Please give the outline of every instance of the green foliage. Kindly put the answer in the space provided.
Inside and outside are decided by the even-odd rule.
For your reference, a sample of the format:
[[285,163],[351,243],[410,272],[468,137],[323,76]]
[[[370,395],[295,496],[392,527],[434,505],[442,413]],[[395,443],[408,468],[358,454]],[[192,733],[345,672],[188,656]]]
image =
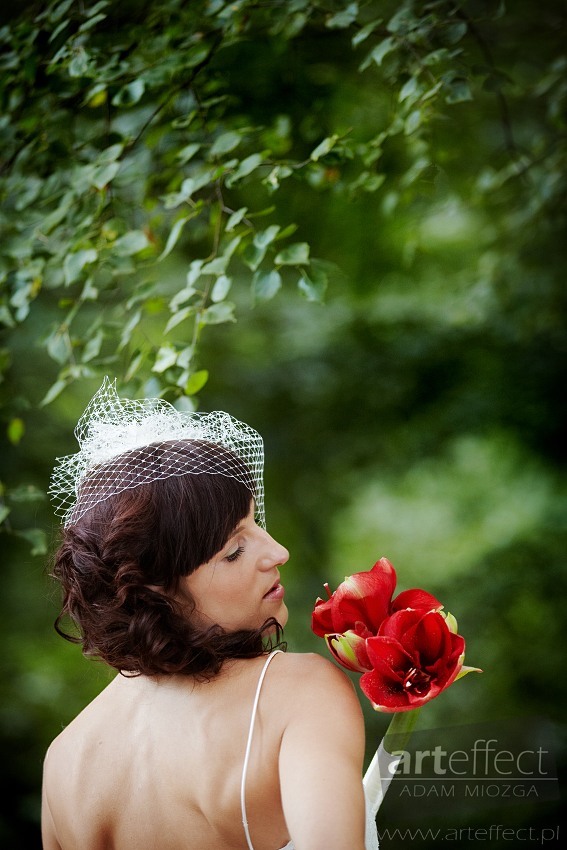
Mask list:
[[[134,10],[103,2],[84,7],[73,3],[48,3],[36,14],[32,9],[2,30],[2,241],[0,256],[1,318],[7,328],[14,329],[45,303],[53,319],[43,345],[58,369],[42,400],[48,405],[72,382],[110,371],[141,384],[152,371],[162,376],[161,392],[181,397],[193,370],[198,370],[195,347],[205,326],[234,321],[234,308],[225,301],[232,281],[254,271],[253,297],[264,301],[294,282],[310,300],[320,300],[327,284],[323,271],[312,271],[308,242],[289,242],[293,226],[277,197],[291,177],[315,191],[380,193],[385,216],[420,203],[424,186],[441,183],[446,166],[446,127],[473,114],[451,117],[451,109],[473,100],[480,109],[489,98],[499,127],[484,162],[466,188],[471,206],[497,204],[523,181],[538,183],[541,189],[521,217],[524,228],[561,199],[563,155],[552,130],[560,131],[561,61],[553,55],[543,78],[527,92],[547,109],[541,132],[520,145],[513,137],[508,100],[514,84],[492,58],[489,25],[502,14],[500,8],[445,2],[390,4],[348,4],[338,10],[324,2],[281,4],[198,2],[189,4],[171,0]],[[389,96],[378,96],[375,115],[309,144],[312,134],[301,130],[300,115],[274,114],[272,127],[258,123],[254,100],[246,98],[244,77],[231,60],[249,45],[270,39],[285,62],[298,38],[306,40],[323,25],[343,51],[350,41],[353,55],[342,62],[353,76],[358,61],[362,83],[383,84]],[[193,292],[179,311],[182,283],[163,263],[173,255],[201,263]],[[187,359],[187,321],[191,326],[192,358]],[[153,334],[139,332],[150,315]],[[169,336],[167,358],[158,337]]]

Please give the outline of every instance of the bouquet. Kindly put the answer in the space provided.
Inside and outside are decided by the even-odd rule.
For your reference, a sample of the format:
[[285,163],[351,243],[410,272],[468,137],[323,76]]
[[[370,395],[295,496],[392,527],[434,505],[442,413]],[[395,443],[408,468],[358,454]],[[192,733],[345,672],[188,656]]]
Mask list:
[[326,583],[327,599],[317,598],[312,616],[312,629],[315,634],[324,638],[333,657],[348,670],[361,673],[360,688],[376,710],[394,715],[382,742],[363,780],[368,803],[376,814],[399,760],[395,751],[402,750],[410,736],[420,708],[466,674],[480,669],[464,666],[465,640],[458,632],[457,621],[452,614],[444,612],[442,603],[424,589],[407,590],[392,598],[396,583],[396,573],[388,558],[382,557],[370,570],[347,577],[332,594]]

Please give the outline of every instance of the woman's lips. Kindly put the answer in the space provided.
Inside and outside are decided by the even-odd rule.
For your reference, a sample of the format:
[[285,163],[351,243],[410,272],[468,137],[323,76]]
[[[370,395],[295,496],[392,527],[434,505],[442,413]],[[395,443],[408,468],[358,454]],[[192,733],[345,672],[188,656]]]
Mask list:
[[281,600],[284,597],[285,591],[284,587],[279,582],[271,588],[264,596],[263,598],[269,601]]

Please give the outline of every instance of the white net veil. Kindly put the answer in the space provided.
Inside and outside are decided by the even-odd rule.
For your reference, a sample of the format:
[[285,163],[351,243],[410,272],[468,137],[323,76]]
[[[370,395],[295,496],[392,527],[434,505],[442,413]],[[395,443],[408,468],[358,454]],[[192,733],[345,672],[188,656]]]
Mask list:
[[118,398],[115,382],[106,377],[101,387],[88,404],[75,429],[75,433],[80,449],[78,453],[59,458],[53,472],[49,492],[55,506],[55,514],[62,518],[65,526],[77,521],[95,505],[121,492],[158,480],[189,474],[218,474],[236,479],[249,489],[255,501],[256,522],[265,528],[263,474],[264,454],[262,437],[252,428],[220,410],[206,414],[181,412],[162,399],[127,400]]

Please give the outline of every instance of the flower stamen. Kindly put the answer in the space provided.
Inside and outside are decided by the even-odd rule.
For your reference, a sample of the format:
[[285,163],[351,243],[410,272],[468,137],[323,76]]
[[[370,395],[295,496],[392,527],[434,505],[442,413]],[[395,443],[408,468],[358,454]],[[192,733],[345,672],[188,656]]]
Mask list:
[[431,680],[431,676],[423,671],[413,666],[406,674],[403,685],[404,689],[413,691],[418,695],[422,695],[427,692],[429,688],[429,684]]

